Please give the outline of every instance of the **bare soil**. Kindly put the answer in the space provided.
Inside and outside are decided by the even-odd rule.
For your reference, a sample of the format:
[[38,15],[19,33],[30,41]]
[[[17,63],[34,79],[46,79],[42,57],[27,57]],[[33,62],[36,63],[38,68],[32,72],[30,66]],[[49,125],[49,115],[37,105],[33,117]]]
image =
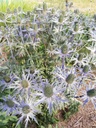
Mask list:
[[58,128],[96,128],[96,110],[94,108],[92,103],[90,102],[83,107],[82,106],[81,104],[79,110],[76,114],[75,114],[71,116],[68,120],[64,121],[61,119],[62,120],[58,122]]

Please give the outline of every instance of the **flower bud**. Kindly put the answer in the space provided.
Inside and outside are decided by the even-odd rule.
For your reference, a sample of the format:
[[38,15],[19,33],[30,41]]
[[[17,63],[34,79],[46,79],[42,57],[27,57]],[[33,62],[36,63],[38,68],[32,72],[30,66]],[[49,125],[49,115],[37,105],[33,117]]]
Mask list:
[[78,14],[80,12],[78,11],[80,10],[76,9],[75,8],[74,13]]
[[7,13],[11,13],[11,11],[8,7],[7,9]]
[[27,10],[27,14],[29,17],[31,12],[29,10],[28,12]]
[[27,105],[25,105],[22,109],[22,110],[24,114],[28,114],[30,111],[30,107]]
[[14,11],[15,15],[17,13],[17,9],[15,7]]
[[65,44],[61,47],[61,51],[63,54],[67,54],[68,50],[67,44],[66,46]]
[[44,1],[43,3],[43,10],[46,11],[47,9],[47,5]]
[[96,89],[91,89],[87,91],[87,96],[92,97],[96,96]]
[[52,9],[52,14],[56,13],[55,12],[55,9],[53,7]]
[[53,95],[53,88],[50,86],[45,86],[44,89],[44,95],[49,98]]
[[38,30],[38,25],[36,24],[31,25],[33,26],[34,30]]
[[22,10],[21,7],[18,7],[18,11],[20,12]]
[[80,26],[76,23],[74,26],[74,31],[78,31],[79,27]]
[[86,64],[83,68],[83,72],[86,73],[89,71],[89,66],[87,65]]
[[83,58],[83,54],[81,52],[78,57],[78,59],[80,62]]
[[6,83],[9,83],[11,80],[9,76],[5,76],[4,79]]
[[11,108],[14,107],[14,102],[10,99],[9,98],[6,102],[7,106]]
[[22,80],[21,84],[23,88],[27,88],[29,85],[28,81],[26,80]]
[[63,21],[63,15],[60,15],[59,20],[60,23],[64,22]]
[[74,74],[69,74],[66,79],[66,81],[68,84],[72,84],[74,80],[75,77]]

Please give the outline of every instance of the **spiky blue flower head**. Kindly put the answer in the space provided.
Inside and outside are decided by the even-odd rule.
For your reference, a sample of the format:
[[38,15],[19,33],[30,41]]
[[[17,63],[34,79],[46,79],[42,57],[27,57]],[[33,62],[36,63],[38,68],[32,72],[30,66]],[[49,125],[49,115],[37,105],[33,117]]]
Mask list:
[[2,97],[3,102],[0,104],[0,109],[5,112],[6,112],[7,115],[13,114],[13,115],[17,113],[17,109],[19,105],[19,104],[15,97],[8,95],[8,97]]
[[[32,23],[33,26],[33,29],[29,27],[27,25],[26,26],[18,26],[17,30],[16,30],[17,32],[15,32],[16,33],[15,36],[17,36],[22,43],[27,43],[30,42],[31,39],[31,42],[36,40],[37,38],[36,38],[36,35],[37,35],[38,31],[40,30],[38,28],[36,22]],[[28,24],[28,22],[25,22],[25,24]],[[33,40],[33,37],[35,40]],[[29,24],[31,24],[29,23]],[[30,25],[29,25],[30,26]],[[27,26],[27,27],[26,26]]]
[[46,103],[48,109],[50,114],[52,114],[53,109],[54,111],[54,105],[57,110],[59,105],[60,107],[60,103],[63,102],[63,103],[66,102],[67,102],[67,101],[66,97],[62,97],[62,93],[63,94],[65,90],[65,86],[64,88],[61,83],[61,86],[59,82],[55,80],[51,83],[50,84],[48,80],[44,80],[46,81],[42,81],[41,86],[40,86],[36,89],[37,93],[36,91],[36,96],[38,96],[37,105],[41,104],[42,103]]
[[73,48],[72,44],[73,45],[72,43],[68,42],[62,42],[62,44],[60,48],[56,49],[56,51],[54,53],[62,58],[63,57],[70,56],[73,52],[77,51]]
[[35,121],[37,124],[38,122],[36,118],[36,114],[39,113],[41,113],[41,110],[35,105],[35,101],[31,98],[33,97],[29,98],[26,98],[25,101],[21,101],[20,103],[20,107],[18,107],[18,113],[16,113],[20,115],[20,119],[19,117],[16,127],[18,126],[18,124],[24,120],[25,124],[25,128],[27,128],[28,124],[28,123],[30,120],[31,119]]
[[9,88],[15,89],[14,90],[16,94],[20,94],[25,96],[29,96],[30,94],[31,92],[32,94],[32,91],[35,85],[37,85],[37,79],[39,79],[38,72],[39,71],[34,70],[36,71],[32,74],[31,75],[30,70],[26,70],[22,72],[22,77],[20,77],[14,74],[15,76],[14,75],[14,80],[9,86]]
[[18,37],[19,37],[23,39],[23,41],[24,41],[28,40],[29,36],[29,35],[28,31],[25,26],[18,26],[18,31],[17,29]]
[[79,70],[80,75],[83,79],[87,79],[88,77],[91,78],[93,74],[92,75],[91,65],[90,64],[86,64],[82,67],[78,67],[78,72]]
[[96,64],[96,43],[94,43],[96,42],[92,43],[92,45],[88,47],[86,47],[89,51],[90,49],[89,59],[90,57],[90,63],[94,64],[95,66]]
[[64,84],[65,87],[74,88],[78,87],[80,83],[81,78],[80,77],[77,71],[76,72],[76,68],[74,67],[68,68],[70,67],[66,67],[63,69],[60,67],[56,67],[56,68],[53,73],[54,74],[56,78],[58,78],[61,83],[65,83]]
[[90,82],[91,83],[86,84],[86,90],[83,90],[82,93],[83,97],[81,98],[83,101],[83,105],[84,105],[90,101],[91,101],[94,106],[95,110],[96,108],[96,85],[94,83]]
[[13,79],[14,75],[12,74],[8,75],[4,75],[0,81],[0,86],[2,87],[2,91],[6,88],[10,87],[8,86],[12,84]]
[[74,56],[72,56],[71,60],[74,61],[74,64],[72,64],[76,66],[77,64],[79,67],[84,66],[87,64],[87,66],[90,62],[90,59],[88,54],[86,57],[84,53],[76,53],[76,55]]
[[72,28],[74,36],[75,35],[84,33],[83,27],[81,23],[79,22],[77,18],[76,17],[73,21]]

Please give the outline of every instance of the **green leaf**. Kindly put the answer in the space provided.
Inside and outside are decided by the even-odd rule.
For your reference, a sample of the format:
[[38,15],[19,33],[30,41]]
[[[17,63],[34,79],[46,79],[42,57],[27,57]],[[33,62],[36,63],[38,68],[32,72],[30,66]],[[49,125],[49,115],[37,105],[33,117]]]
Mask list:
[[43,126],[39,127],[42,128],[46,128]]
[[52,125],[49,125],[48,128],[52,128]]

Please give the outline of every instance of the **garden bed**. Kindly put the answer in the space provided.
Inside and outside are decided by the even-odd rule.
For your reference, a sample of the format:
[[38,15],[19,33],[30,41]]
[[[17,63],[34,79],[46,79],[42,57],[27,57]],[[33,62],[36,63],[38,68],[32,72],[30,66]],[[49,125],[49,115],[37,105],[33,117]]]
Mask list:
[[96,29],[96,15],[93,17],[89,17],[84,15],[77,10],[71,11],[58,10],[53,8],[48,8],[45,2],[42,6],[41,4],[32,11],[23,11],[21,7],[19,7],[13,11],[8,9],[6,13],[0,12],[1,19],[0,22],[0,44],[2,48],[0,52],[0,75],[0,88],[1,92],[0,97],[0,127],[8,128],[9,126],[12,128],[30,128],[34,127],[40,128],[55,127],[56,123],[59,128],[63,127],[68,128],[88,128],[95,127],[96,113],[96,76],[94,72],[96,72],[96,35],[95,37]]

